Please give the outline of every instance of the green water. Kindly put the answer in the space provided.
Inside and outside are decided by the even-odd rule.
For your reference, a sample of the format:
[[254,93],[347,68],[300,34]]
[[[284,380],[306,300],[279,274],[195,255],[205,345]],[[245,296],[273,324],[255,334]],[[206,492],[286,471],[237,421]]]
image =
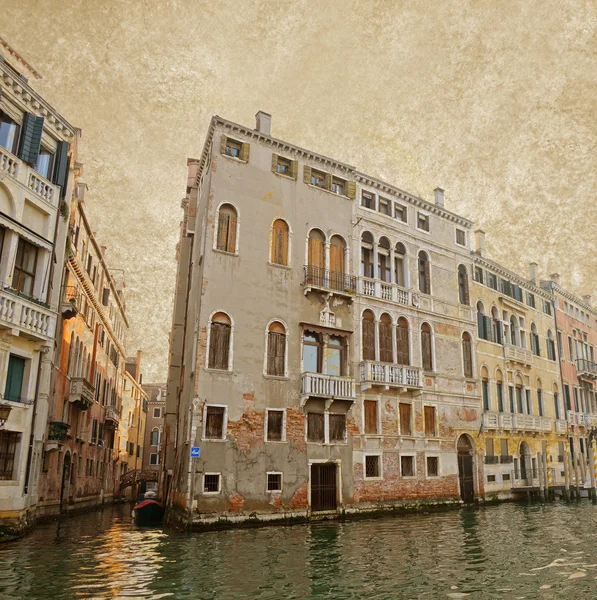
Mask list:
[[0,599],[106,599],[110,598],[235,599],[431,599],[450,598],[485,599],[597,599],[597,509],[585,501],[578,505],[503,505],[484,508],[365,520],[193,534],[137,528],[131,523],[129,506],[119,506],[41,526],[25,539],[0,546]]

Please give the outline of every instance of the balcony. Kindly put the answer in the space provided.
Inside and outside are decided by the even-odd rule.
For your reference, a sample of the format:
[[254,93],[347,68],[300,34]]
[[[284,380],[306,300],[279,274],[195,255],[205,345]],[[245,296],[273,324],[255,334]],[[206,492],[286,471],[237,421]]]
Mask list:
[[81,300],[81,295],[78,289],[74,286],[67,286],[61,304],[61,311],[62,315],[65,320],[75,317],[80,310]]
[[499,429],[507,431],[513,429],[513,413],[499,413]]
[[68,430],[71,426],[65,422],[51,421],[48,436],[48,440],[62,442],[66,441],[68,434]]
[[408,389],[419,389],[423,387],[423,383],[422,368],[416,367],[369,361],[361,362],[360,369],[360,376],[361,382],[368,384],[365,388],[366,389],[372,385],[379,385],[387,387],[400,387]]
[[353,377],[338,376],[316,373],[302,373],[301,378],[301,394],[304,398],[311,397],[329,398],[354,401],[356,397],[355,384]]
[[527,349],[517,346],[509,344],[505,344],[504,347],[504,356],[506,360],[512,362],[517,363],[523,365],[532,365],[533,359],[533,355],[531,351]]
[[583,415],[580,413],[575,412],[570,410],[568,410],[566,414],[567,418],[567,421],[569,425],[583,425],[584,423]]
[[555,429],[556,433],[564,433],[564,435],[567,431],[567,422],[564,420],[559,419],[555,421]]
[[513,463],[513,456],[511,455],[501,455],[500,458],[500,464],[509,464]]
[[356,278],[355,276],[310,265],[304,266],[304,280],[305,294],[311,290],[319,290],[351,297],[356,293]]
[[513,428],[520,431],[544,431],[546,432],[551,431],[552,427],[551,423],[551,419],[527,414],[513,414]]
[[499,413],[493,412],[483,412],[483,427],[486,429],[496,430],[499,429]]
[[56,327],[56,314],[46,305],[24,295],[16,290],[4,285],[0,292],[0,324],[11,329],[16,329],[26,338],[42,341],[48,341],[53,339]]
[[119,424],[120,414],[118,410],[115,406],[110,405],[105,407],[104,422],[106,427],[113,429],[117,428]]
[[499,464],[500,460],[500,457],[496,455],[491,455],[493,456],[486,455],[484,459],[485,464]]
[[48,181],[40,175],[30,166],[4,148],[0,146],[0,175],[6,175],[18,183],[32,191],[36,196],[57,207],[59,196],[59,187]]
[[76,377],[71,379],[69,401],[83,410],[89,409],[88,408],[93,405],[95,388],[89,381],[82,377]]
[[576,359],[576,369],[578,377],[583,377],[593,379],[597,379],[597,364],[589,360],[585,359]]
[[410,291],[397,285],[367,278],[359,277],[358,282],[358,293],[361,295],[372,297],[402,305],[411,305],[411,295]]

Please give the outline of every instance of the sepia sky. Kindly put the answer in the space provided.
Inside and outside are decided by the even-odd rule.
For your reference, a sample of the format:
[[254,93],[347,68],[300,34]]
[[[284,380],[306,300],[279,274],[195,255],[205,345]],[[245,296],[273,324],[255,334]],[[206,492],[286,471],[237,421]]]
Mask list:
[[597,306],[597,189],[597,3],[593,1],[384,1],[302,0],[296,1],[152,0],[2,0],[1,35],[45,76],[31,84],[74,125],[81,128],[87,211],[100,243],[108,246],[108,265],[125,269],[129,321],[128,353],[143,349],[144,381],[165,380],[175,271],[175,248],[186,181],[186,158],[199,156],[211,115],[215,114],[254,127],[254,114],[260,109],[273,114],[273,136],[333,157],[430,200],[437,185],[446,189],[446,208],[471,219],[487,231],[488,256],[527,276],[527,263],[537,261],[541,277],[558,270],[564,286],[576,294],[593,293]]

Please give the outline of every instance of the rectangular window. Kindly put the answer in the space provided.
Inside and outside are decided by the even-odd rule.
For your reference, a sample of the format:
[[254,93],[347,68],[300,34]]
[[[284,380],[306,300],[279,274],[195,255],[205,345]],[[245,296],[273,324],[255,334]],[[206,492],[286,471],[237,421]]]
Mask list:
[[382,214],[386,215],[391,216],[391,202],[387,199],[380,197],[379,198],[379,207],[378,211]]
[[346,414],[329,414],[329,436],[330,442],[346,442]]
[[20,434],[15,432],[0,430],[0,480],[12,480],[13,478],[14,466],[17,446],[20,440]]
[[150,465],[158,465],[159,463],[158,454],[156,453],[151,453],[150,456]]
[[378,434],[377,402],[378,401],[364,400],[364,410],[365,432],[367,434]]
[[486,456],[494,456],[494,439],[492,438],[486,438]]
[[543,417],[544,416],[544,412],[543,399],[542,392],[541,390],[537,390],[537,396],[538,408],[539,416]]
[[401,456],[400,460],[401,462],[401,475],[404,477],[414,477],[415,475],[414,460],[414,456]]
[[207,406],[205,413],[206,417],[205,426],[205,439],[224,439],[224,429],[225,407]]
[[16,155],[18,143],[20,126],[4,112],[0,111],[0,145],[12,153]]
[[267,441],[283,441],[283,434],[284,410],[275,410],[267,409]]
[[408,219],[407,214],[407,207],[403,205],[395,203],[394,208],[394,217],[398,220],[406,224]]
[[411,404],[407,403],[399,403],[400,429],[400,434],[403,435],[408,436],[412,435],[411,420]]
[[474,280],[479,283],[483,283],[483,270],[481,267],[475,266],[474,271]]
[[487,286],[491,288],[492,289],[497,290],[498,285],[497,281],[497,277],[494,273],[487,272]]
[[373,210],[375,210],[375,195],[369,192],[363,191],[362,194],[361,202],[361,206]]
[[439,457],[434,456],[430,456],[426,458],[427,464],[427,477],[435,477],[439,476]]
[[511,478],[510,474],[506,473],[505,472],[502,476],[502,480],[505,482],[506,481],[510,481],[511,479]]
[[564,384],[564,392],[565,408],[567,411],[572,410],[571,406],[570,391],[569,386],[568,384]]
[[417,228],[420,230],[428,232],[430,231],[430,225],[429,216],[419,212],[417,215]]
[[289,176],[291,175],[291,171],[292,163],[289,159],[277,156],[276,167],[276,171],[277,173]]
[[240,158],[241,154],[242,147],[242,143],[232,139],[226,137],[225,151],[225,155],[233,157]]
[[158,429],[154,429],[154,430],[150,432],[150,444],[151,446],[155,446],[159,445],[159,443],[160,433]]
[[536,307],[535,298],[534,294],[527,292],[526,295],[526,301],[527,305],[533,308],[535,308]]
[[303,339],[303,372],[317,373],[321,371],[321,346],[320,337],[318,334],[310,332],[305,332]]
[[20,402],[22,398],[23,382],[25,366],[25,359],[10,353],[9,358],[6,383],[4,397],[7,400],[15,402]]
[[380,478],[380,455],[365,455],[365,478]]
[[544,313],[551,316],[552,314],[552,309],[551,302],[546,300],[543,300],[543,309]]
[[218,493],[220,490],[220,474],[207,474],[207,472],[204,476],[204,493]]
[[504,412],[504,403],[503,390],[503,386],[502,382],[498,382],[497,385],[498,412]]
[[317,187],[325,188],[325,181],[326,177],[325,173],[318,171],[314,169],[311,169],[311,173],[310,184]]
[[21,238],[19,240],[12,281],[12,287],[25,294],[32,295],[34,286],[37,262],[38,254],[38,248]]
[[483,377],[482,384],[482,390],[483,406],[485,411],[489,411],[490,409],[489,396],[489,383],[487,379]]
[[283,490],[282,489],[282,473],[267,473],[267,492],[279,491]]
[[325,443],[325,436],[324,413],[317,413],[309,412],[307,415],[307,440],[311,442]]
[[271,330],[274,326],[270,326],[270,331],[268,332],[267,355],[267,374],[272,376],[283,377],[285,374],[285,360],[286,338],[285,333]]
[[424,406],[424,420],[425,434],[426,436],[435,437],[436,435],[436,411],[435,407],[429,406]]
[[508,439],[504,438],[500,439],[500,452],[501,456],[507,456],[509,455],[508,444]]
[[494,475],[488,475],[487,477],[487,481],[488,483],[492,483],[496,481],[496,476]]
[[332,192],[341,195],[346,195],[346,183],[344,180],[334,177],[332,179],[332,189],[331,187]]
[[161,407],[154,407],[153,412],[153,417],[156,418],[161,418]]
[[54,161],[54,154],[47,149],[41,145],[38,155],[36,163],[34,167],[35,171],[44,178],[48,180],[52,177],[52,169]]
[[456,229],[456,242],[457,244],[462,246],[466,246],[466,234],[464,230]]

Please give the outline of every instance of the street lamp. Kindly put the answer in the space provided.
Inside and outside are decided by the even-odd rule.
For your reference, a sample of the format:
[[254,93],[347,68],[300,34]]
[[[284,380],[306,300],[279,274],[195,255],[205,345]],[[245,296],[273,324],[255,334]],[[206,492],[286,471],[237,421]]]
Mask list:
[[9,417],[12,408],[10,405],[4,404],[0,404],[0,428],[3,428],[5,424]]

